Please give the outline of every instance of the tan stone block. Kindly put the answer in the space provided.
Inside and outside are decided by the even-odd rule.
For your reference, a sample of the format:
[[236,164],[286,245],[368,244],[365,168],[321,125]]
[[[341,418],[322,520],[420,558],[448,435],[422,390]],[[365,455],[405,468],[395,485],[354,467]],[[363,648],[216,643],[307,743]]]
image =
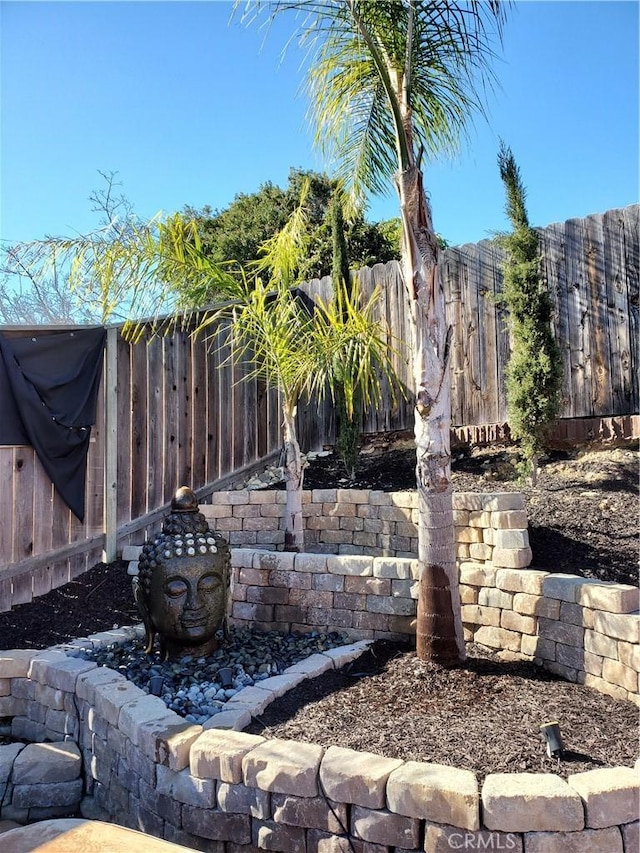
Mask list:
[[327,560],[327,571],[332,574],[356,576],[371,576],[373,572],[373,557],[345,555],[346,556],[330,556]]
[[528,594],[537,596],[541,595],[543,580],[549,574],[545,572],[529,569],[499,568],[496,572],[496,586],[500,589],[510,592]]
[[402,765],[402,760],[384,758],[375,754],[330,746],[323,757],[320,769],[320,778],[326,796],[338,802],[354,804],[373,809],[382,808],[386,805],[385,797],[386,783],[391,772]]
[[524,840],[526,853],[623,853],[622,836],[617,826],[605,829],[586,829],[579,832],[533,832],[524,834]]
[[252,518],[254,519],[260,517],[261,514],[259,505],[252,504],[248,504],[243,506],[238,506],[234,508],[233,515],[237,518],[247,519]]
[[464,561],[468,561],[470,557],[470,548],[469,544],[465,543],[460,543],[456,545],[456,559],[461,562]]
[[[478,603],[483,606],[498,608],[504,608],[511,609],[513,601],[513,595],[497,588],[484,588],[479,590],[478,597]],[[493,622],[485,624],[495,624]]]
[[484,544],[494,546],[494,532],[492,528],[483,528],[483,540]]
[[483,538],[482,529],[470,527],[455,527],[455,540],[459,543],[483,543]]
[[514,611],[527,615],[532,615],[541,616],[553,620],[559,619],[560,609],[560,601],[553,599],[549,599],[538,595],[526,593],[517,593],[514,595],[513,606]]
[[508,510],[506,511],[495,511],[491,512],[491,527],[495,529],[526,529],[528,526],[527,512],[523,510]]
[[317,489],[311,491],[311,502],[323,504],[327,503],[331,504],[335,504],[337,500],[337,489]]
[[450,824],[472,830],[479,830],[480,823],[477,779],[472,771],[431,763],[410,761],[391,773],[387,782],[387,807],[394,813],[441,823]]
[[537,621],[535,617],[522,615],[511,610],[503,610],[501,617],[501,621],[500,626],[508,630],[530,635],[535,635],[537,626]]
[[505,492],[501,493],[482,494],[482,503],[483,509],[493,512],[502,512],[514,510],[523,510],[525,505],[523,494],[518,492]]
[[483,822],[487,828],[508,832],[560,831],[578,831],[584,828],[584,818],[582,802],[577,792],[555,774],[510,773],[506,774],[491,774],[486,778],[482,790]]
[[481,494],[473,492],[454,492],[452,496],[452,501],[453,509],[468,510],[482,510],[483,506],[483,497]]
[[233,506],[229,504],[215,504],[213,505],[201,505],[200,510],[212,527],[216,526],[220,518],[230,518],[233,514]]
[[474,587],[465,585],[459,587],[460,596],[461,604],[476,604],[478,600],[478,589]]
[[387,507],[381,506],[378,513],[378,517],[382,520],[390,522],[396,522],[411,521],[413,516],[411,509],[394,506],[389,506]]
[[618,641],[618,658],[621,663],[637,672],[640,672],[640,646],[624,642],[625,641]]
[[373,576],[376,578],[397,580],[418,578],[419,565],[417,560],[409,558],[391,557],[375,557],[373,560]]
[[594,629],[599,632],[608,636],[634,644],[640,644],[640,614],[636,613],[632,614],[615,614],[596,610],[594,613]]
[[625,688],[612,684],[600,677],[585,673],[584,680],[584,685],[607,695],[609,695],[616,699],[624,700],[628,700],[628,692]]
[[129,702],[146,695],[141,690],[118,673],[111,672],[115,678],[94,684],[94,705],[96,713],[108,723],[114,726],[118,725],[118,720],[121,708]]
[[493,566],[472,562],[467,563],[461,563],[459,570],[460,583],[480,587],[495,587],[496,570]]
[[584,635],[584,646],[585,650],[594,654],[617,660],[618,656],[618,644],[616,640],[597,632],[586,629]]
[[328,558],[326,555],[309,553],[296,553],[294,557],[294,570],[297,572],[307,572],[315,574],[327,573],[327,564]]
[[171,712],[172,716],[142,726],[138,737],[140,751],[146,756],[156,763],[164,764],[172,770],[179,771],[189,766],[191,746],[202,733],[204,728],[200,725],[192,724],[177,715]]
[[530,564],[533,558],[531,549],[530,547],[514,548],[506,548],[494,547],[492,558],[492,564],[498,568],[524,568]]
[[629,585],[590,581],[585,583],[580,587],[577,599],[578,603],[595,609],[612,613],[631,613],[640,609],[640,588]]
[[568,780],[569,786],[578,793],[584,802],[586,821],[586,826],[592,828],[602,828],[630,822],[637,819],[640,790],[640,773],[636,769],[628,767],[613,767],[593,770],[582,773],[569,775]]
[[603,662],[602,678],[609,682],[622,687],[632,692],[637,692],[638,688],[638,675],[636,671],[630,668],[625,666],[621,662],[605,658]]
[[538,638],[532,635],[524,634],[522,637],[520,650],[523,655],[532,658],[538,656]]
[[474,636],[475,642],[492,648],[513,651],[520,651],[521,645],[521,634],[498,627],[494,627],[482,626],[476,631]]
[[467,623],[496,627],[500,625],[500,612],[499,608],[476,605],[463,605],[461,608],[462,622]]
[[245,785],[258,788],[262,790],[299,796],[318,796],[317,777],[324,749],[317,745],[279,739],[272,739],[259,745],[245,755],[242,761],[243,780]]
[[241,732],[225,730],[210,729],[199,736],[192,745],[190,753],[190,770],[193,775],[202,778],[218,779],[229,783],[238,784],[242,782],[242,760],[247,753],[266,740],[262,737]]
[[492,546],[482,543],[471,543],[469,546],[469,555],[472,560],[490,560],[492,555]]
[[453,509],[453,515],[454,525],[457,527],[469,527],[469,511],[461,509]]
[[585,672],[597,677],[602,677],[602,669],[604,658],[596,654],[585,651],[584,654],[583,667]]
[[468,526],[473,527],[486,528],[490,527],[491,521],[491,513],[484,511],[470,511],[469,514]]

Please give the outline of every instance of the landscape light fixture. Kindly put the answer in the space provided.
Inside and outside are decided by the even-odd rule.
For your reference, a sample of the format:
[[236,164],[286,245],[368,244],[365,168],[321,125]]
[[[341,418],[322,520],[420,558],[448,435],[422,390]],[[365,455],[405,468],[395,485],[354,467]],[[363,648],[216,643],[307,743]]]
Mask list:
[[218,671],[217,675],[223,689],[227,689],[233,687],[233,670],[229,667],[221,667]]
[[542,724],[540,728],[544,742],[545,740],[547,754],[550,758],[554,757],[560,760],[564,751],[564,747],[560,730],[560,726],[558,721],[550,721]]

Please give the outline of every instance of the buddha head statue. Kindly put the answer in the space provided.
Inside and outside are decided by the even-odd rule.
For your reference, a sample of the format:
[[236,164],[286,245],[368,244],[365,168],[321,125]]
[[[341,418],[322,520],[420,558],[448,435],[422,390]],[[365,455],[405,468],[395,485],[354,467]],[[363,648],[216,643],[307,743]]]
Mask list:
[[162,532],[152,541],[145,542],[139,562],[138,578],[134,578],[134,596],[145,626],[145,653],[150,654],[158,634],[161,654],[164,659],[174,659],[189,655],[206,656],[217,649],[217,631],[224,625],[230,580],[230,551],[226,539],[210,529],[205,518],[199,511],[196,495],[188,487],[179,487],[172,502],[171,511],[162,526]]

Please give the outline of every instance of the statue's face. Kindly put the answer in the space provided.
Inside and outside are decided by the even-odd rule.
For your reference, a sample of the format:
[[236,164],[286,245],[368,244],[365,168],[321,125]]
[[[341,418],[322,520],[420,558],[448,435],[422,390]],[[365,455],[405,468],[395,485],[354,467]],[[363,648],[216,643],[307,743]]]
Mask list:
[[207,649],[198,649],[212,639],[224,619],[226,590],[224,584],[222,560],[216,555],[207,554],[188,558],[169,558],[153,571],[149,593],[148,604],[151,619],[157,631],[166,641],[169,652],[188,654],[193,647],[195,653],[207,654]]

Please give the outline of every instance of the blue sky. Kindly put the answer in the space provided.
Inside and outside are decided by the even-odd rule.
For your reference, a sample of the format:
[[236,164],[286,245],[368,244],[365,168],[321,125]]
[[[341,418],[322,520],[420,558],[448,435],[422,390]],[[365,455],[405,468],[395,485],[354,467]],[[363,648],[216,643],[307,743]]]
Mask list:
[[[300,54],[292,49],[281,62],[280,52],[291,26],[284,18],[264,43],[262,32],[229,23],[230,2],[31,2],[1,2],[0,236],[13,242],[85,232],[98,224],[87,197],[103,184],[98,173],[115,171],[137,213],[145,217],[181,209],[186,204],[224,209],[238,192],[251,193],[267,180],[285,187],[290,167],[323,170],[328,167],[314,151],[305,120],[306,104],[301,93]],[[638,201],[638,2],[532,2],[517,2],[510,14],[495,70],[501,86],[488,100],[489,124],[479,118],[456,158],[425,164],[425,183],[432,200],[435,228],[452,244],[477,241],[507,227],[496,156],[500,136],[512,147],[527,188],[531,222],[539,226],[623,206]],[[397,201],[392,193],[372,201],[367,218],[375,220],[398,215]]]

